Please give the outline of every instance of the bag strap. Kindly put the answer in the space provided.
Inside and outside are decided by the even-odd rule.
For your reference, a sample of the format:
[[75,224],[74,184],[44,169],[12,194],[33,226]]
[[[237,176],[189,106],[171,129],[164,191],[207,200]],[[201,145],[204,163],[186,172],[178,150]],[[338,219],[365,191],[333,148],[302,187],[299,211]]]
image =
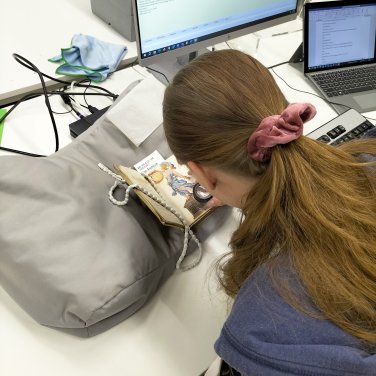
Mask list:
[[[137,189],[159,204],[161,205],[177,217],[184,227],[184,237],[182,250],[176,265],[176,269],[186,271],[196,266],[202,260],[202,247],[200,242],[183,217],[178,212],[159,197],[137,184],[128,185],[123,178],[101,163],[97,164],[101,170],[107,173],[115,179],[114,183],[111,187],[108,193],[109,200],[114,204],[118,206],[124,206],[128,203],[131,190]],[[182,264],[187,252],[189,239],[189,235],[197,245],[198,249],[198,254],[192,263],[183,266]],[[122,201],[115,199],[114,194],[115,190],[121,185],[126,185],[125,195]]]

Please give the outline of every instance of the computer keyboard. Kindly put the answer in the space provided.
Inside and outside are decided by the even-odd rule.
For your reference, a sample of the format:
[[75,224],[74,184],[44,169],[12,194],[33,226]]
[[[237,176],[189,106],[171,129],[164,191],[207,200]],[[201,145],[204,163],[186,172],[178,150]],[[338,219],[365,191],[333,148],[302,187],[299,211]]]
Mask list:
[[318,140],[327,144],[336,145],[361,137],[366,132],[370,129],[376,127],[372,123],[355,110],[351,109],[326,123],[314,131],[306,135],[307,137]]
[[320,87],[329,97],[354,93],[375,89],[376,89],[376,66],[367,66],[363,67],[359,67],[323,73],[313,74],[311,76],[318,84]]

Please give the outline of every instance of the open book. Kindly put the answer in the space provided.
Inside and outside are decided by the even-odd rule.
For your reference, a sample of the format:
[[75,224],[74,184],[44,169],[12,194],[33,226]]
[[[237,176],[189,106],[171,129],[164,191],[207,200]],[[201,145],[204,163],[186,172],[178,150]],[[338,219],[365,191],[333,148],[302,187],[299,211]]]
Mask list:
[[[158,152],[155,152],[138,163],[132,168],[119,165],[114,166],[117,172],[129,185],[136,184],[143,188],[151,194],[156,196],[164,202],[167,206],[172,208],[183,217],[186,223],[191,226],[197,223],[209,214],[213,209],[207,207],[207,203],[197,201],[193,196],[193,187],[195,183],[188,174],[187,168],[177,163],[176,158],[172,156],[164,160]],[[156,216],[160,220],[162,224],[184,228],[182,221],[170,210],[136,188],[134,191],[144,203]]]

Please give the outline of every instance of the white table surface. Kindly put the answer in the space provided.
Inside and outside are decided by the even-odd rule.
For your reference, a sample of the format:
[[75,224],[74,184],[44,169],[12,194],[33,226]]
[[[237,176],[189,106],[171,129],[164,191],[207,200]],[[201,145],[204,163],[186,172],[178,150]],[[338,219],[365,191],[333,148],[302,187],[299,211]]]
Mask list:
[[[55,144],[52,125],[48,111],[44,101],[44,96],[23,102],[6,118],[4,125],[1,146],[38,154],[49,155],[54,152]],[[104,87],[115,94],[121,94],[128,85],[137,80],[142,79],[149,74],[144,68],[137,66],[136,67],[119,70],[106,79],[103,83],[97,83],[95,85]],[[54,114],[59,136],[60,149],[72,141],[69,129],[69,124],[74,122],[79,119],[72,113],[62,114],[64,115]],[[87,102],[99,109],[112,105],[113,101],[106,97],[90,96],[86,96]],[[67,110],[59,96],[49,96],[52,110],[56,112],[66,112]],[[82,96],[75,96],[75,100],[85,105],[85,102]],[[72,92],[83,92],[84,89],[74,87]],[[11,154],[0,150],[0,155]]]
[[0,25],[1,45],[0,74],[0,98],[13,91],[26,88],[40,82],[38,76],[18,63],[12,56],[13,52],[22,55],[38,67],[42,72],[60,78],[64,77],[54,73],[58,65],[47,60],[59,53],[61,48],[70,47],[71,40],[74,34],[79,33],[91,35],[104,41],[128,46],[128,51],[124,58],[134,60],[137,55],[136,42],[130,42],[124,37],[91,12],[90,0],[0,0],[0,7],[2,14]]

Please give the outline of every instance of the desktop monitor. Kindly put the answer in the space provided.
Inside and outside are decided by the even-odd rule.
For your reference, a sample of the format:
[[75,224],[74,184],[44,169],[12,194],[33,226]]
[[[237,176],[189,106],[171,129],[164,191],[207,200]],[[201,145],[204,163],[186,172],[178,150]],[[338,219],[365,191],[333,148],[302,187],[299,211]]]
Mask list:
[[202,49],[228,40],[288,21],[295,19],[297,15],[299,0],[133,0],[133,12],[135,20],[136,36],[139,64],[147,67],[156,62],[160,66],[167,64],[168,60],[192,53]]

